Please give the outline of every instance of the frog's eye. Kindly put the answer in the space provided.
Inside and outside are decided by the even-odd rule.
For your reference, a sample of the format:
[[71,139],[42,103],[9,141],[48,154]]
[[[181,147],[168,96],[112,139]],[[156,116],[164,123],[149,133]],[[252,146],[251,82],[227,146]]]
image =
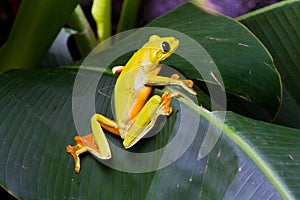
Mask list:
[[166,53],[170,51],[170,47],[169,43],[164,41],[163,43],[162,41],[161,47],[163,52]]

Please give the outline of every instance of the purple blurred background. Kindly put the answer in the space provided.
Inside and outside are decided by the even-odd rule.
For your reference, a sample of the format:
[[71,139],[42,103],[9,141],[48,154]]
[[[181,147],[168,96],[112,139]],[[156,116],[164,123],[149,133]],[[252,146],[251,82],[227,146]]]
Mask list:
[[[226,15],[230,17],[236,17],[256,9],[275,3],[281,0],[209,0],[209,1],[213,7],[218,8],[217,10]],[[157,17],[165,13],[183,3],[188,0],[142,0],[139,16],[139,19],[137,23],[137,27],[143,26]],[[4,42],[8,35],[20,4],[21,0],[0,0],[0,47]],[[118,22],[120,11],[122,6],[123,0],[112,0],[112,22],[114,30]],[[82,0],[81,4],[86,14],[88,19],[92,19],[90,13],[91,5],[93,0]],[[92,27],[96,27],[95,26],[91,20]]]

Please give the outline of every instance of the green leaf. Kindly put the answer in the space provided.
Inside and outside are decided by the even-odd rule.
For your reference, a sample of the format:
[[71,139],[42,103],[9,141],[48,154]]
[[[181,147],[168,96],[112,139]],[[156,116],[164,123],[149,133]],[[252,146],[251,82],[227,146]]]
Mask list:
[[[276,65],[282,77],[285,90],[286,98],[283,99],[283,108],[286,111],[281,111],[278,122],[289,126],[300,127],[298,121],[299,121],[300,95],[300,87],[299,83],[300,71],[300,53],[299,49],[300,43],[300,0],[290,0],[288,1],[284,1],[246,15],[240,17],[238,20],[244,24],[259,38],[272,54]],[[289,106],[291,101],[294,101],[293,106]]]
[[[51,70],[20,70],[1,75],[0,128],[0,183],[12,193],[23,199],[31,199],[94,198],[101,199],[116,198],[158,199],[168,197],[174,199],[187,198],[191,199],[204,198],[217,199],[234,196],[239,199],[247,196],[260,199],[275,198],[279,199],[281,193],[284,197],[299,196],[299,172],[298,167],[300,160],[297,146],[300,142],[300,131],[249,119],[230,112],[215,113],[217,120],[211,120],[201,109],[189,106],[176,101],[171,104],[175,112],[168,120],[162,131],[153,137],[142,141],[131,150],[137,152],[150,152],[167,144],[176,136],[179,122],[187,129],[181,141],[192,140],[192,144],[180,158],[165,168],[152,172],[134,174],[115,170],[97,161],[90,155],[82,156],[82,171],[76,175],[73,170],[73,161],[70,155],[65,152],[66,145],[72,143],[72,138],[77,134],[73,123],[71,103],[71,96],[76,70],[66,69]],[[211,122],[215,126],[221,125],[219,119],[226,113],[226,125],[220,138],[210,153],[205,157],[199,160],[198,153]],[[111,117],[111,112],[109,107],[110,97],[115,78],[109,74],[103,75],[100,84],[103,89],[111,88],[96,95],[100,111],[103,115]],[[194,126],[196,117],[200,117],[199,126],[195,138],[190,138]],[[120,138],[108,135],[110,142],[122,148]],[[182,121],[180,117],[184,114],[179,111],[183,106],[189,117]],[[87,126],[90,121],[86,119]],[[113,152],[114,158],[118,156]]]
[[283,101],[282,106],[280,110],[280,112],[276,118],[275,123],[296,128],[300,129],[300,123],[299,125],[300,117],[300,106],[295,100],[289,93],[288,91],[284,86]]
[[45,67],[53,67],[62,65],[66,65],[72,63],[73,61],[72,57],[70,53],[67,45],[67,41],[71,34],[71,30],[70,30],[63,28],[62,28],[55,40],[51,46],[49,50],[42,63],[42,66]]
[[17,68],[31,68],[39,66],[54,40],[62,27],[66,22],[68,18],[79,1],[77,0],[64,1],[58,0],[45,0],[41,1],[37,0],[24,0],[22,2],[9,37],[7,41],[0,49],[0,57],[1,63],[0,70],[4,71]]
[[[233,20],[220,15],[210,15],[209,13],[201,12],[198,7],[189,2],[158,19],[150,23],[149,26],[169,28],[181,32],[194,39],[203,46],[216,64],[223,80],[226,91],[232,99],[239,99],[239,101],[233,101],[229,102],[229,108],[237,112],[256,118],[268,120],[272,119],[278,112],[280,105],[282,96],[280,75],[274,65],[269,53],[260,45],[261,43],[253,35],[249,35],[248,30]],[[175,67],[191,66],[187,62],[175,60],[168,59],[166,63]],[[199,79],[198,73],[192,70],[194,68],[187,68],[183,73],[188,77]],[[204,80],[217,84],[213,77],[209,80]],[[245,84],[236,84],[238,83],[247,83]],[[206,63],[203,60],[203,65]]]

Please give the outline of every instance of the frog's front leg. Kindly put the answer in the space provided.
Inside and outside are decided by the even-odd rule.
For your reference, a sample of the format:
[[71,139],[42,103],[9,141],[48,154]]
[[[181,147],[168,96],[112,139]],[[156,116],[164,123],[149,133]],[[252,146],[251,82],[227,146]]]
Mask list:
[[136,117],[134,122],[126,134],[124,138],[123,145],[126,149],[131,147],[136,143],[150,131],[154,126],[159,115],[164,115],[168,116],[172,113],[172,109],[169,105],[173,96],[177,95],[174,93],[170,93],[166,92],[160,97],[159,95],[155,95],[150,98]]
[[122,71],[123,71],[124,67],[125,66],[116,66],[112,68],[112,73],[117,76],[119,76]]
[[73,146],[69,145],[66,147],[66,151],[72,155],[75,163],[75,172],[79,174],[80,168],[80,160],[79,155],[87,151],[91,153],[98,158],[103,159],[107,159],[111,158],[111,153],[109,145],[105,135],[102,129],[103,128],[114,134],[119,135],[121,135],[119,133],[118,126],[116,122],[104,116],[99,114],[95,114],[91,119],[91,121],[92,133],[84,136],[83,137],[77,136],[75,136],[74,139],[76,141],[76,145]]
[[193,85],[193,81],[189,80],[179,80],[179,76],[177,74],[173,74],[171,78],[168,77],[158,76],[154,73],[151,73],[147,74],[145,79],[144,82],[145,85],[158,86],[175,85],[180,86],[188,92],[194,95],[197,95],[197,93],[192,89]]

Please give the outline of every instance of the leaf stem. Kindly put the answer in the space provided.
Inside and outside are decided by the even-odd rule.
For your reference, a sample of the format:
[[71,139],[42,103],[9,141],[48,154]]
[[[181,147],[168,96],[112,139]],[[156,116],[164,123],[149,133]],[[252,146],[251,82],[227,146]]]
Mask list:
[[85,16],[80,5],[78,5],[75,9],[73,13],[72,13],[68,22],[71,28],[77,31],[77,33],[74,37],[80,52],[81,56],[84,57],[96,46],[98,42],[90,26],[90,25]]
[[141,0],[124,0],[120,17],[119,23],[117,29],[118,34],[120,32],[134,28],[135,28],[138,16]]
[[180,100],[192,109],[199,113],[200,115],[213,124],[218,128],[228,137],[244,151],[258,167],[265,175],[270,181],[282,196],[285,199],[294,199],[293,195],[292,195],[287,187],[283,184],[281,179],[278,175],[264,159],[245,139],[238,134],[237,130],[235,130],[229,125],[222,120],[226,118],[226,115],[224,118],[224,113],[220,112],[211,112],[202,107],[199,106],[186,100],[181,98]]
[[1,63],[0,70],[4,71],[17,68],[33,68],[39,66],[45,55],[48,51],[52,43],[62,27],[78,3],[78,0],[60,1],[62,0],[23,0],[18,11],[18,13],[8,39],[4,45],[0,48],[0,59]]
[[111,0],[94,0],[92,8],[92,15],[97,25],[97,29],[98,37],[99,41],[101,42],[107,38],[111,36]]

